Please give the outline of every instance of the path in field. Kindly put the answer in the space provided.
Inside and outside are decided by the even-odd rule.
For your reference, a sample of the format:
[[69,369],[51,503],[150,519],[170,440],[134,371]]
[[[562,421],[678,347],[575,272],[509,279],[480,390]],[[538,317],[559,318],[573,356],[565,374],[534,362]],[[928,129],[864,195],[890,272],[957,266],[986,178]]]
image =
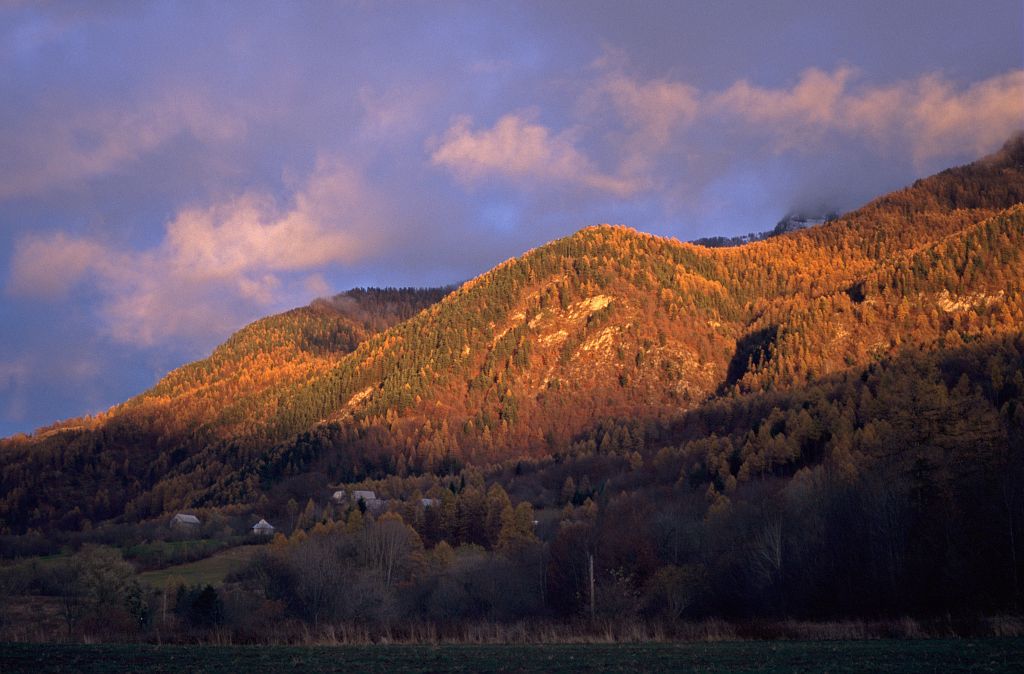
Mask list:
[[254,672],[565,672],[761,672],[1024,672],[1024,638],[980,640],[862,641],[838,642],[732,642],[670,644],[458,646],[415,646],[391,645],[328,647],[252,647],[117,645],[0,644],[0,672],[92,672],[110,674],[125,672],[198,672],[221,673]]

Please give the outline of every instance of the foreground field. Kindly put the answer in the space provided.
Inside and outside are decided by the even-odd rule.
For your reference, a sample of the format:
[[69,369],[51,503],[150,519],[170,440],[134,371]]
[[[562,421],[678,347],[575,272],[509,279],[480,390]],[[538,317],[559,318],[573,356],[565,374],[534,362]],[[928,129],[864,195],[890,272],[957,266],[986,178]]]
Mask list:
[[447,671],[454,672],[634,672],[640,671],[725,672],[1017,672],[1024,671],[1024,639],[824,642],[737,642],[658,644],[490,645],[296,647],[13,644],[0,645],[0,672],[104,672],[242,672],[275,671],[329,672],[346,671],[379,672]]

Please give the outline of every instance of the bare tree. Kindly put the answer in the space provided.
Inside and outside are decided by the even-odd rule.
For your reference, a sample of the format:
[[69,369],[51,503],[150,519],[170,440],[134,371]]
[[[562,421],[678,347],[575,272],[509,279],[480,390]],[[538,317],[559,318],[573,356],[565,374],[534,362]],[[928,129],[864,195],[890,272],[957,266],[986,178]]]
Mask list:
[[54,578],[60,600],[60,611],[66,625],[68,639],[73,635],[75,628],[85,612],[85,599],[81,579],[82,573],[81,566],[78,560],[72,559],[61,564],[54,569]]
[[303,612],[317,625],[323,620],[329,620],[337,617],[344,601],[345,584],[343,580],[343,561],[338,552],[327,537],[316,536],[295,547],[291,558],[297,572],[294,590],[298,604]]
[[411,553],[422,546],[417,534],[406,525],[398,515],[386,514],[371,526],[365,529],[361,538],[360,555],[365,566],[371,570],[385,587],[391,588],[399,573],[407,567]]

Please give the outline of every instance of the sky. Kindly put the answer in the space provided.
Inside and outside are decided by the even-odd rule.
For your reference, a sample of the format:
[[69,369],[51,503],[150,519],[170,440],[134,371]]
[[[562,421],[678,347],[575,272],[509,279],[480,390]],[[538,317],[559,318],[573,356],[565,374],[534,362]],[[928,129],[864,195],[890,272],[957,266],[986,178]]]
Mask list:
[[592,224],[619,223],[681,240],[768,230],[790,211],[812,216],[850,209],[927,174],[989,154],[1024,126],[1024,5],[1019,0],[945,1],[606,2],[602,0],[431,2],[0,2],[0,436],[28,431],[64,418],[96,413],[147,389],[170,369],[203,356],[238,328],[259,317],[357,286],[431,286],[465,281],[524,251]]

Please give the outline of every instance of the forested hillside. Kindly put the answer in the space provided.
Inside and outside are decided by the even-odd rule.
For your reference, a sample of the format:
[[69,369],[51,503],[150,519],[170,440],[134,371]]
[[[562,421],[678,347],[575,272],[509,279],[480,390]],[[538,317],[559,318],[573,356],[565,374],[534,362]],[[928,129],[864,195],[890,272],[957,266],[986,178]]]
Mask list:
[[34,527],[81,528],[84,519],[98,521],[123,513],[127,502],[145,492],[205,446],[223,450],[230,443],[249,439],[247,447],[267,442],[267,420],[274,417],[280,400],[290,389],[302,386],[319,372],[328,371],[369,336],[398,324],[443,297],[450,289],[357,289],[281,314],[261,319],[239,331],[206,358],[171,372],[150,390],[96,417],[72,420],[39,430],[31,438],[15,437],[0,442],[4,454],[0,516],[6,530]]
[[[2,443],[0,524],[7,533],[89,527],[111,518],[131,523],[180,509],[249,504],[308,529],[350,517],[326,504],[330,485],[365,482],[399,505],[430,494],[445,506],[440,515],[394,504],[422,542],[507,548],[509,535],[538,542],[503,511],[516,502],[549,513],[538,529],[548,561],[547,600],[560,611],[582,611],[586,590],[578,563],[581,549],[594,554],[604,592],[624,605],[644,590],[661,611],[683,585],[714,611],[820,614],[1015,607],[1021,599],[1024,465],[1024,139],[1017,137],[992,157],[927,178],[822,225],[731,248],[706,248],[614,226],[590,227],[508,261],[453,291],[358,291],[253,323],[204,360],[173,372],[150,391],[93,419],[73,421]],[[293,510],[310,498],[304,518]]]

